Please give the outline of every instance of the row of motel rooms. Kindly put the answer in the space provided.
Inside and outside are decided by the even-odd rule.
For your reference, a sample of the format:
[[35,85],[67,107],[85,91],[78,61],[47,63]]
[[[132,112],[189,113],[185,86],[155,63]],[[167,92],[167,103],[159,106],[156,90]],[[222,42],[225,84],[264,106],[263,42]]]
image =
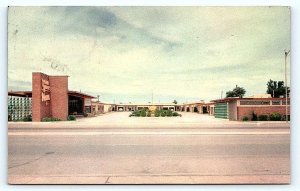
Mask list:
[[8,119],[12,121],[19,120],[29,115],[32,116],[33,121],[40,121],[45,117],[51,117],[58,118],[62,120],[67,120],[68,115],[73,115],[82,116],[85,112],[89,116],[93,116],[105,113],[111,112],[134,111],[142,109],[147,109],[151,106],[156,106],[157,109],[168,109],[179,112],[191,112],[212,115],[218,118],[222,118],[232,120],[241,120],[246,116],[251,120],[253,112],[258,116],[261,115],[269,115],[273,113],[278,113],[282,116],[286,116],[286,108],[288,116],[290,113],[290,98],[286,103],[286,98],[273,98],[267,94],[259,95],[246,98],[228,98],[213,100],[209,102],[199,101],[201,102],[188,103],[180,104],[168,103],[134,104],[136,103],[122,104],[115,104],[103,103],[99,101],[95,101],[96,97],[81,92],[68,90],[68,76],[51,76],[38,72],[34,72],[32,75],[32,91],[12,91],[8,92]]

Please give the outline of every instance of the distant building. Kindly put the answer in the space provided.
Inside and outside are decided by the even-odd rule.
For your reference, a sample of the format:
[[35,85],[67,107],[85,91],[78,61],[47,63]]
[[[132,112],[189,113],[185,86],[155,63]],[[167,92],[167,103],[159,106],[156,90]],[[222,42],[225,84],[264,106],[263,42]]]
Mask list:
[[[81,115],[84,113],[91,113],[92,106],[91,101],[94,97],[90,95],[75,91],[68,91],[68,76],[49,76],[42,73],[38,72],[36,73],[32,73],[32,91],[14,91],[8,92],[8,96],[10,109],[9,113],[11,120],[19,120],[26,115],[31,115],[33,121],[42,121],[42,119],[48,117],[57,118],[63,120],[67,120],[68,115]],[[19,115],[20,111],[23,107],[21,102],[17,102],[14,100],[20,100],[21,98],[25,98],[29,99],[28,104],[31,103],[28,107],[31,111],[26,110],[23,115]]]
[[285,98],[223,98],[225,99],[212,100],[215,104],[214,115],[217,118],[222,118],[232,120],[243,120],[244,117],[247,117],[251,121],[253,112],[256,116],[262,115],[269,115],[275,113],[279,113],[283,118],[286,114],[286,105],[288,105],[288,117],[290,114],[290,97],[287,104]]
[[126,103],[119,104],[115,104],[114,107],[115,107],[114,111],[134,111],[142,109],[149,109],[149,107],[153,106],[160,110],[169,110],[181,112],[193,112],[202,114],[206,114],[207,113],[213,115],[213,110],[211,110],[211,106],[212,108],[214,103],[208,102],[210,103],[206,103],[203,101],[199,101],[201,102],[186,103],[182,104],[166,103],[147,103],[149,104],[141,103],[132,103],[124,104]]

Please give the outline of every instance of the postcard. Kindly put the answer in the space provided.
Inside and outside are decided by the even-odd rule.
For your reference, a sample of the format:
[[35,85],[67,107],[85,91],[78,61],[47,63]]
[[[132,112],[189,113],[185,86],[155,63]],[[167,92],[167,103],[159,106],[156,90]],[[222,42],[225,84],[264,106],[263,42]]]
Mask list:
[[231,7],[184,6],[131,7],[113,6],[109,7],[93,6],[40,7],[10,6],[8,13],[8,184],[290,184],[290,94],[291,12],[290,7],[280,6]]

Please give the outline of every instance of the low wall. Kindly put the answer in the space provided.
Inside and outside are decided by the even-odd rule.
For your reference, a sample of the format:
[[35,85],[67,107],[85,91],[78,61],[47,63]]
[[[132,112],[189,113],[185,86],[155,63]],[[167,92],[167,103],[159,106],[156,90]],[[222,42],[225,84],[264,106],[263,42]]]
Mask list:
[[[238,120],[242,120],[244,116],[247,116],[249,119],[250,121],[252,118],[252,113],[254,112],[257,116],[262,115],[269,115],[274,113],[278,113],[282,115],[282,116],[286,115],[286,107],[284,106],[262,106],[258,107],[252,106],[254,107],[238,107],[237,110],[237,114]],[[288,116],[290,113],[290,106],[288,106]]]

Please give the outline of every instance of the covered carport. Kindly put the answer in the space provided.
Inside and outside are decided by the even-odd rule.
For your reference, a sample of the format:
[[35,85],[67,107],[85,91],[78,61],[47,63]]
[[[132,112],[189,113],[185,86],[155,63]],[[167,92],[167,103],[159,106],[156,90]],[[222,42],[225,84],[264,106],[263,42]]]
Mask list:
[[92,99],[96,98],[90,95],[75,91],[69,91],[68,94],[68,114],[71,115],[82,115],[85,113],[91,113],[92,109],[92,104],[91,99]]

